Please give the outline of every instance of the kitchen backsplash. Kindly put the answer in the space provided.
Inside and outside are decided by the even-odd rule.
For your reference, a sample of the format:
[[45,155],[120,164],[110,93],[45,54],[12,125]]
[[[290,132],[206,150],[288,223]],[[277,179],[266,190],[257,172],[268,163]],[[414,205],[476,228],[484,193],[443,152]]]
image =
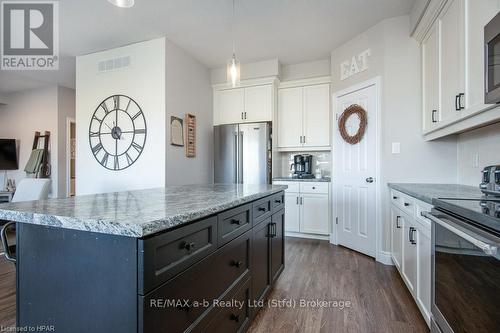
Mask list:
[[500,143],[500,123],[490,125],[458,135],[458,183],[477,187],[481,180],[481,171],[486,166],[500,164],[500,155],[499,151]]
[[274,169],[280,174],[273,175],[276,177],[286,177],[290,176],[291,171],[291,166],[293,162],[294,155],[301,154],[311,154],[313,157],[313,166],[312,171],[314,174],[318,166],[321,170],[323,178],[324,176],[331,177],[331,152],[282,152],[278,154],[278,159],[275,163],[281,163],[281,168]]

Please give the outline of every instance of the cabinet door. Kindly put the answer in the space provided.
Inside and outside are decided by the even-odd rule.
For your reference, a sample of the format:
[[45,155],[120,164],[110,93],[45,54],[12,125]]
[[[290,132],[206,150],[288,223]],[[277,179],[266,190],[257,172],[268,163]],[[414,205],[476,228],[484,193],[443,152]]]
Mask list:
[[303,88],[303,101],[304,105],[303,109],[304,129],[304,147],[313,147],[330,146],[330,84],[322,84],[320,85],[307,86]]
[[329,199],[328,195],[320,194],[301,194],[300,202],[301,206],[300,232],[325,235],[329,235]]
[[303,96],[302,94],[303,90],[300,86],[296,88],[279,89],[278,114],[278,147],[286,148],[293,147],[302,147],[301,138],[303,134],[302,124],[303,124],[302,118]]
[[300,214],[299,197],[299,193],[291,193],[285,192],[285,210],[287,218],[287,222],[284,229],[288,232],[300,232]]
[[243,121],[244,103],[244,89],[239,88],[237,89],[232,89],[228,90],[216,91],[217,108],[219,124],[224,124],[239,123]]
[[401,214],[397,208],[391,207],[391,252],[393,261],[397,268],[401,271],[402,253],[402,246],[403,236],[402,229]]
[[269,289],[270,283],[270,276],[269,272],[270,262],[270,239],[269,237],[270,233],[271,217],[270,217],[254,228],[253,233],[252,256],[252,279],[253,299],[257,301],[263,299]]
[[428,324],[430,322],[431,308],[431,231],[421,226],[417,227],[417,234],[416,238],[417,244],[417,289],[416,300]]
[[439,34],[438,25],[436,24],[431,30],[428,37],[422,44],[423,70],[423,85],[424,99],[423,103],[424,109],[424,131],[431,130],[440,119],[439,94]]
[[[450,119],[454,119],[460,117],[460,112],[456,110],[457,95],[461,93],[465,93],[465,33],[464,29],[465,23],[465,15],[464,0],[451,0],[444,10],[439,19],[440,32],[441,54],[440,60],[441,68],[441,119],[445,121]],[[465,103],[466,95],[462,100]]]
[[284,245],[285,243],[284,237],[285,217],[285,210],[280,211],[272,216],[272,222],[273,228],[271,242],[271,279],[272,283],[278,278],[284,267],[285,261]]
[[410,241],[416,239],[416,229],[413,222],[409,217],[405,215],[401,215],[401,220],[403,228],[403,247],[403,257],[402,261],[403,273],[403,277],[412,295],[415,295],[416,288],[417,274],[417,249],[416,245]]
[[466,0],[467,26],[467,62],[466,67],[468,80],[466,106],[467,108],[480,106],[484,104],[484,93],[485,89],[484,82],[484,62],[485,58],[484,49],[484,27],[500,10],[500,0]]
[[246,112],[244,119],[247,122],[253,122],[272,121],[272,85],[265,85],[259,86],[244,88],[245,94],[244,102],[245,106],[244,112]]

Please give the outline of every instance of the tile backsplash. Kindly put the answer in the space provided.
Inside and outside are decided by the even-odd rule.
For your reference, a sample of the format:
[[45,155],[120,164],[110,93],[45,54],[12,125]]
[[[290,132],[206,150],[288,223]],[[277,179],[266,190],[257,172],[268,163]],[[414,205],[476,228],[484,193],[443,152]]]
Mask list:
[[291,170],[291,166],[293,163],[294,155],[301,154],[311,154],[313,157],[313,167],[312,169],[313,175],[318,167],[321,169],[322,175],[324,177],[331,177],[331,151],[318,151],[316,152],[282,152],[278,153],[278,157],[276,158],[275,163],[278,163],[282,166],[275,169],[277,174],[273,175],[275,177],[286,177],[290,176]]

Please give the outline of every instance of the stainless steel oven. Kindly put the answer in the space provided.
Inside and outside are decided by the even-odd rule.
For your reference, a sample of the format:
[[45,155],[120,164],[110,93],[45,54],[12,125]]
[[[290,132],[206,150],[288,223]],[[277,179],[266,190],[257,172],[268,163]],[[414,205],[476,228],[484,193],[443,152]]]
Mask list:
[[433,321],[431,327],[432,332],[454,333],[471,332],[477,333],[484,332],[500,332],[500,239],[497,234],[489,232],[475,225],[467,219],[451,213],[433,209],[431,213],[424,213],[432,222],[432,302],[431,306]]
[[500,12],[484,27],[485,55],[485,104],[491,104],[500,103]]

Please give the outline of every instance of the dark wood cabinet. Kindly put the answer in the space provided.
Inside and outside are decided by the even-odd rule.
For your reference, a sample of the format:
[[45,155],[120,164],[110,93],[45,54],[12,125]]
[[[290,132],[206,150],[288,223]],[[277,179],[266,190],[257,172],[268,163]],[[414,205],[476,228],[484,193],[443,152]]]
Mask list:
[[[221,332],[244,332],[250,325],[258,310],[254,301],[264,300],[284,267],[284,193],[280,192],[215,214],[161,233],[142,238],[109,235],[28,224],[19,224],[16,237],[20,250],[17,255],[17,326],[36,326],[48,322],[56,328],[55,332],[80,332],[84,328],[95,333],[114,332],[134,333]],[[68,306],[68,299],[78,299],[77,303]]]
[[270,230],[272,218],[268,217],[264,222],[259,224],[254,228],[253,233],[252,265],[252,278],[253,300],[258,301],[265,298],[270,286],[270,276],[269,272],[270,260]]
[[270,264],[271,270],[270,274],[272,283],[277,279],[284,268],[285,261],[284,252],[284,232],[285,214],[283,209],[277,213],[273,214],[272,219],[270,245],[270,258],[271,256]]

